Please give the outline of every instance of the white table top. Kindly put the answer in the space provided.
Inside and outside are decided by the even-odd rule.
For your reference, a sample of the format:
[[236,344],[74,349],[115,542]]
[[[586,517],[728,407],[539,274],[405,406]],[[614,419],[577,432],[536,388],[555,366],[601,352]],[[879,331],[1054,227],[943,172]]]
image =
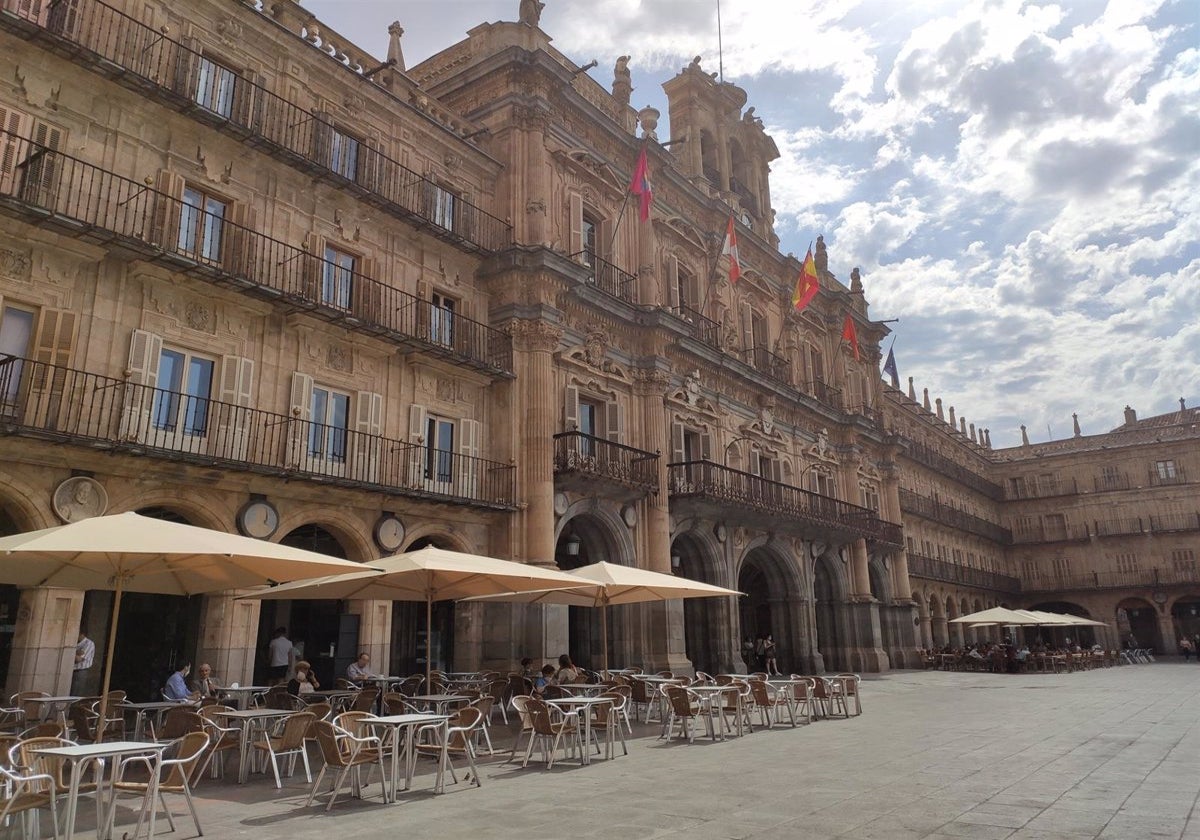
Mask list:
[[268,686],[228,686],[217,689],[218,693],[223,692],[252,692],[267,691],[271,688]]
[[136,710],[144,710],[167,709],[177,707],[195,708],[197,702],[184,700],[178,701],[163,701],[134,702],[124,701],[116,705],[121,708]]
[[[67,695],[55,696],[33,697],[27,698],[22,701],[24,703],[48,703],[71,702],[85,698],[83,696]],[[97,701],[100,699],[97,697]]]
[[390,725],[394,726],[441,722],[450,719],[445,715],[410,713],[405,714],[382,716],[364,719],[363,723],[370,725]]
[[87,744],[65,747],[36,748],[35,753],[64,758],[86,758],[150,752],[161,752],[170,744],[130,741],[114,741],[95,744]]
[[574,690],[591,690],[600,691],[607,690],[608,687],[601,684],[579,683],[561,684],[559,687]]
[[587,705],[610,704],[615,702],[614,698],[596,697],[569,697],[550,699],[544,701],[550,704],[563,705]]
[[264,709],[230,710],[213,711],[214,715],[229,719],[252,719],[268,717],[287,716],[296,713],[294,710]]
[[407,698],[410,700],[426,702],[449,702],[461,700],[469,700],[470,698],[464,695],[450,694],[435,694],[433,695],[418,695]]

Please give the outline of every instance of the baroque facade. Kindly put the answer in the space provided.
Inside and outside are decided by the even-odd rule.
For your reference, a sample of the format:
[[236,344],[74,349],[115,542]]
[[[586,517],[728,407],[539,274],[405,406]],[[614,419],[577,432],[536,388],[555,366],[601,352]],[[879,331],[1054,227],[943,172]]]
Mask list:
[[[1066,602],[1145,638],[1151,618],[1164,648],[1196,602],[1196,428],[1182,419],[1164,444],[1135,425],[1102,438],[993,451],[988,434],[879,381],[881,324],[872,322],[860,277],[841,283],[818,248],[820,295],[798,316],[789,303],[800,262],[778,251],[767,173],[778,151],[736,85],[718,82],[695,61],[666,84],[672,142],[657,143],[657,112],[630,108],[631,80],[623,59],[606,89],[554,48],[534,16],[475,27],[464,41],[408,69],[394,24],[387,61],[372,58],[295,4],[199,1],[180,8],[109,0],[3,0],[0,31],[0,532],[14,533],[124,509],[295,544],[359,561],[429,544],[570,568],[600,559],[677,573],[747,592],[745,599],[614,607],[608,626],[614,663],[740,672],[740,640],[772,632],[789,668],[877,670],[914,665],[917,647],[963,638],[949,619],[978,607]],[[582,608],[442,603],[426,635],[422,609],[393,602],[254,602],[223,594],[190,599],[127,595],[113,674],[134,695],[152,695],[179,655],[210,661],[225,681],[253,681],[272,628],[284,625],[327,680],[363,649],[391,673],[413,671],[426,657],[464,669],[569,651],[584,665],[598,660],[600,621]],[[76,631],[104,637],[110,600],[106,592],[0,588],[0,663],[8,689],[66,690]],[[1127,479],[1150,469],[1158,481],[1084,492],[1107,447],[1121,450]],[[643,148],[653,175],[654,203],[646,222],[628,199],[629,172]],[[721,243],[730,215],[736,216],[743,276],[730,284]],[[856,325],[860,354],[840,338],[846,316]],[[1147,530],[1117,530],[1147,505]],[[1168,554],[1176,577],[1145,577]]]

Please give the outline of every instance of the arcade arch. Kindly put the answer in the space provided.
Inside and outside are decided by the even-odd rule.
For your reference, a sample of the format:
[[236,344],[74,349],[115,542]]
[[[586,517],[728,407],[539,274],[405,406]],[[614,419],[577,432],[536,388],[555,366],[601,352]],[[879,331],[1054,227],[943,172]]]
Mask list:
[[[683,621],[685,654],[695,669],[713,673],[728,672],[736,668],[722,642],[733,628],[730,598],[699,598],[683,600]],[[678,534],[673,541],[671,549],[672,565],[682,577],[722,586],[727,585],[721,572],[718,549],[713,540],[702,533],[693,531]]]

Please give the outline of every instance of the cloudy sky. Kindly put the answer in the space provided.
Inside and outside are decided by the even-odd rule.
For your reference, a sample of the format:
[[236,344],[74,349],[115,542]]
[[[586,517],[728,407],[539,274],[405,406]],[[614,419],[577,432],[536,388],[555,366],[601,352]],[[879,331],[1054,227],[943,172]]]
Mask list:
[[[819,232],[829,245],[830,268],[845,282],[853,265],[861,267],[873,319],[893,319],[898,369],[980,427],[990,427],[995,447],[1019,444],[1022,422],[1034,442],[1070,436],[1073,411],[1087,435],[1119,426],[1126,403],[1144,417],[1177,409],[1180,395],[1200,405],[1200,4],[1195,0],[1068,0],[1058,3],[1007,0],[721,0],[725,78],[743,87],[783,154],[772,168],[772,193],[783,250],[801,254]],[[635,104],[667,109],[660,85],[699,53],[709,71],[719,67],[715,0],[547,0],[541,26],[578,65],[597,58],[593,78],[608,87],[617,55],[631,54]],[[516,19],[518,0],[306,0],[305,7],[376,56],[386,54],[386,26],[397,18],[405,28],[404,52],[410,66],[462,38],[477,22]]]

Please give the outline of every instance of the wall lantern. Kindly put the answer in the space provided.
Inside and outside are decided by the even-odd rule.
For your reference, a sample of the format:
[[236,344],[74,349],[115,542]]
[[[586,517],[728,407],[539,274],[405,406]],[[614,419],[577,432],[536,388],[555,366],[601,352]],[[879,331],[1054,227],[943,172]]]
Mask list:
[[566,554],[569,556],[579,556],[582,542],[577,535],[572,534],[565,542],[564,546]]

